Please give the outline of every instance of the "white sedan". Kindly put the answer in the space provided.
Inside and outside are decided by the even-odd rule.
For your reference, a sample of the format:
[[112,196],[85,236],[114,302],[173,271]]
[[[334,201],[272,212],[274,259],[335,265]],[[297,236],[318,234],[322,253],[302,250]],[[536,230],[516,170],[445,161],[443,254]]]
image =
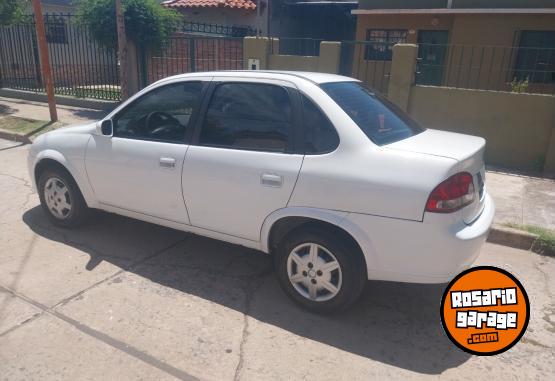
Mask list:
[[472,264],[486,238],[494,216],[494,205],[484,186],[484,138],[421,128],[399,109],[355,79],[329,74],[294,72],[238,71],[193,73],[166,78],[144,89],[97,123],[61,129],[41,135],[31,147],[28,162],[30,174],[39,194],[43,209],[54,224],[68,228],[82,223],[94,208],[261,250],[273,256],[277,275],[285,292],[296,302],[313,311],[325,312],[343,309],[355,303],[368,279],[429,283],[444,283]]

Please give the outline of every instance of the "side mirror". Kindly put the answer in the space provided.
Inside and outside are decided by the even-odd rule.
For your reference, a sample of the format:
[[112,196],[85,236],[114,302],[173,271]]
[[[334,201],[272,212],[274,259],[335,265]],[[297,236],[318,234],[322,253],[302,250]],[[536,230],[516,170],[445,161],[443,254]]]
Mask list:
[[102,135],[109,136],[111,136],[113,133],[113,124],[111,119],[103,120],[100,127]]

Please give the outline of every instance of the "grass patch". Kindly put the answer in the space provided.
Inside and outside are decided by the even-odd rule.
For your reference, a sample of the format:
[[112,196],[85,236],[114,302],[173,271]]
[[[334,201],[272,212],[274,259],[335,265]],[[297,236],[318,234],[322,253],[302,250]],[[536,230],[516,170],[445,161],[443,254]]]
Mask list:
[[506,226],[538,235],[538,239],[534,243],[532,249],[534,252],[545,255],[555,256],[555,232],[551,230],[537,226],[533,225],[523,225],[511,223],[507,223]]
[[7,131],[21,135],[28,136],[36,136],[40,134],[60,127],[65,124],[58,122],[53,122],[37,120],[33,120],[29,119],[11,116],[6,116],[4,117],[0,117],[0,128]]

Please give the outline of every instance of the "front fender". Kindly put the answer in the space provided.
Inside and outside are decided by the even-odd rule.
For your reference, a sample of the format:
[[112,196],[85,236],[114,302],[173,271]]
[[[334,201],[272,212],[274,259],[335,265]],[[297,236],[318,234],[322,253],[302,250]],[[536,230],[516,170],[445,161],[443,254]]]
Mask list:
[[29,170],[34,189],[37,189],[35,174],[36,166],[43,160],[47,159],[55,161],[64,167],[71,175],[77,184],[86,202],[89,207],[97,207],[97,202],[92,189],[90,185],[85,171],[84,162],[84,158],[76,157],[72,157],[68,158],[64,153],[54,149],[45,149],[37,152],[34,157],[30,156]]

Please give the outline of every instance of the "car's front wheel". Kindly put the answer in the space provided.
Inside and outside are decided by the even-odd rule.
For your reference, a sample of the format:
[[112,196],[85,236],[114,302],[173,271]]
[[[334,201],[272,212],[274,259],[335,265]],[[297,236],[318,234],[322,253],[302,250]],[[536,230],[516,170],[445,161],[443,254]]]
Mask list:
[[51,221],[56,225],[64,227],[74,227],[83,223],[87,217],[89,210],[77,185],[71,175],[64,170],[56,168],[54,169],[46,169],[39,177],[38,184],[38,188],[41,205],[44,210]]
[[277,274],[283,289],[292,299],[303,307],[315,312],[331,312],[343,310],[351,306],[359,298],[367,279],[365,266],[360,250],[342,236],[333,232],[311,227],[296,230],[286,236],[276,253],[275,262]]

